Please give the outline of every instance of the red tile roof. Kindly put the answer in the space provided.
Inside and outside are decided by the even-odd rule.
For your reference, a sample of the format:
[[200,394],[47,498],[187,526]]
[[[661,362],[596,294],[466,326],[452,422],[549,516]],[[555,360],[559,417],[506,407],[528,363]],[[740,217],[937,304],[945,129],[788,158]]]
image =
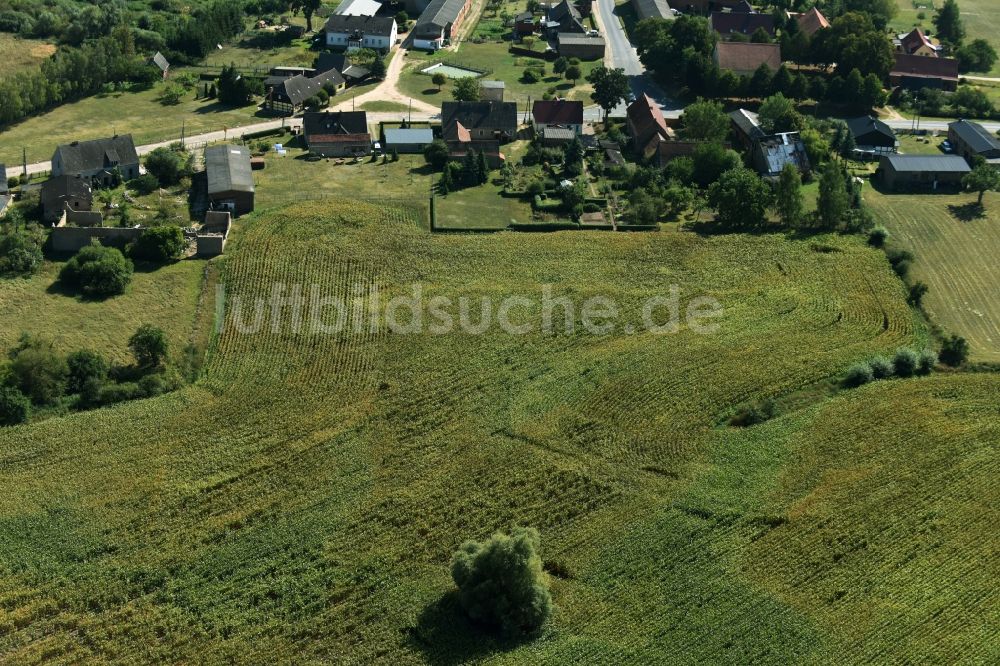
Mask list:
[[959,77],[958,66],[958,61],[954,59],[929,56],[921,56],[898,53],[895,56],[895,63],[889,75],[895,77],[911,77],[944,79],[957,81]]
[[532,110],[532,115],[535,122],[545,124],[558,124],[565,125],[570,124],[581,125],[583,121],[583,111],[584,107],[582,101],[556,100],[538,100],[533,103]]
[[819,30],[831,27],[830,23],[827,19],[817,8],[813,7],[812,9],[795,17],[798,25],[799,30],[811,37]]
[[771,43],[721,42],[716,44],[716,61],[720,69],[729,70],[736,72],[751,73],[757,70],[761,64],[765,64],[775,73],[782,65],[780,45]]

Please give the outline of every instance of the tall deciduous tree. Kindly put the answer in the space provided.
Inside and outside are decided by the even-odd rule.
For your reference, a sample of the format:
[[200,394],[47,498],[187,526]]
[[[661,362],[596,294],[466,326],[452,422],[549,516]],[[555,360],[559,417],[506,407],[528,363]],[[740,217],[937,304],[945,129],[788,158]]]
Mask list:
[[605,124],[611,110],[628,98],[630,91],[628,80],[622,68],[616,68],[610,69],[603,66],[599,66],[592,70],[586,79],[594,86],[594,91],[590,96],[604,111]]
[[826,228],[833,229],[842,224],[849,207],[849,198],[842,169],[835,161],[829,161],[823,169],[819,186],[818,211],[821,224]]
[[935,26],[937,30],[937,36],[941,41],[946,42],[955,47],[960,46],[965,34],[965,30],[961,19],[959,6],[956,0],[945,0],[941,8],[936,14],[933,20]]
[[767,208],[771,205],[772,193],[767,184],[754,172],[741,166],[723,173],[717,182],[713,183],[709,190],[709,204],[717,210],[717,222],[727,227],[738,228],[750,228],[759,227],[764,224]]
[[686,138],[697,140],[723,140],[729,132],[730,120],[725,112],[722,103],[715,101],[710,101],[699,98],[696,102],[686,107],[682,116],[683,128],[683,133]]
[[790,163],[786,163],[779,176],[775,192],[775,209],[783,225],[790,227],[797,226],[801,221],[804,209],[803,198],[801,190],[801,178],[797,167]]
[[974,191],[978,193],[977,204],[982,205],[985,192],[1000,189],[1000,172],[994,167],[985,163],[980,163],[971,171],[963,177],[962,183],[965,188]]

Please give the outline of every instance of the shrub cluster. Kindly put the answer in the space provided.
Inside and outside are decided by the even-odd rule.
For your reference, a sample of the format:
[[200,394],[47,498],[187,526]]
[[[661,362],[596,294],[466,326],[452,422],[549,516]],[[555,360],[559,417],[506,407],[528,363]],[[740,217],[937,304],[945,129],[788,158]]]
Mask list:
[[857,387],[876,380],[888,379],[894,377],[906,378],[914,376],[930,374],[938,363],[938,355],[932,350],[927,349],[919,352],[909,348],[899,348],[891,359],[883,356],[877,356],[865,362],[856,364],[848,370],[842,381],[843,385],[849,387]]
[[135,366],[114,366],[98,353],[90,350],[78,350],[64,356],[57,352],[51,340],[26,334],[9,353],[9,358],[2,371],[0,386],[0,425],[13,425],[24,422],[29,418],[33,407],[49,408],[61,405],[66,408],[87,409],[133,399],[151,397],[175,389],[179,384],[175,374],[164,366],[167,350],[166,336],[162,330],[146,324],[139,328],[129,341],[129,347],[137,361]]
[[510,535],[496,534],[484,542],[468,541],[454,554],[451,565],[451,574],[458,588],[461,605],[472,620],[509,635],[521,635],[535,633],[548,618],[552,609],[551,597],[546,584],[539,553],[540,541],[539,532],[530,528],[517,528]]
[[120,250],[95,244],[82,249],[64,265],[59,275],[59,282],[87,296],[99,298],[122,294],[130,282],[134,268],[132,262],[124,256]]

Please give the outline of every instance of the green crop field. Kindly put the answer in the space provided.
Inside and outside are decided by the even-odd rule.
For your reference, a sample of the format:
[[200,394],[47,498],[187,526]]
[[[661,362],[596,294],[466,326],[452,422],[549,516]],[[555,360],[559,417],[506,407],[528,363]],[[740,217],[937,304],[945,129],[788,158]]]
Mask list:
[[[719,425],[738,404],[810,389],[871,354],[926,342],[925,332],[882,254],[854,238],[831,235],[793,240],[777,234],[702,237],[689,232],[430,235],[404,209],[330,199],[262,212],[243,222],[221,265],[227,315],[200,382],[174,394],[0,431],[0,652],[10,662],[113,662],[564,663],[831,663],[997,661],[994,526],[1000,381],[992,374],[953,374],[883,382],[814,402],[760,426],[738,430]],[[238,308],[272,296],[274,285],[317,287],[324,296],[356,299],[356,285],[379,284],[383,298],[405,294],[418,282],[428,297],[534,295],[548,283],[556,296],[607,295],[619,305],[621,322],[636,321],[645,300],[677,283],[684,299],[712,295],[726,308],[717,333],[701,336],[684,325],[677,334],[490,333],[396,334],[364,326],[323,334],[285,317],[251,332],[236,327]],[[537,640],[502,644],[477,632],[456,610],[446,563],[459,543],[515,524],[539,528],[557,612]]]
[[874,213],[890,231],[898,245],[913,252],[916,258],[913,267],[914,278],[924,281],[931,289],[924,300],[925,307],[934,320],[948,331],[961,335],[969,341],[973,358],[984,361],[1000,362],[1000,303],[997,299],[1000,269],[997,257],[1000,252],[1000,195],[989,193],[984,200],[985,214],[978,218],[969,204],[975,202],[975,195],[885,195],[868,188],[865,196]]

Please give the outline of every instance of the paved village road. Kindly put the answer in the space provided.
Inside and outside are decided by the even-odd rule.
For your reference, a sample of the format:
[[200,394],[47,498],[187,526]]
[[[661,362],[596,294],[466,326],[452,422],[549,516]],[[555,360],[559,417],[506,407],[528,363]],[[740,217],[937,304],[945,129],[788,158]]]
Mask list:
[[[614,12],[615,4],[614,0],[598,0],[594,5],[594,17],[607,45],[604,64],[610,68],[621,68],[629,79],[630,88],[636,97],[646,94],[659,104],[665,117],[675,118],[680,116],[683,110],[677,103],[669,99],[647,74],[634,47],[629,40],[622,24]],[[611,111],[613,116],[624,116],[626,103]]]

